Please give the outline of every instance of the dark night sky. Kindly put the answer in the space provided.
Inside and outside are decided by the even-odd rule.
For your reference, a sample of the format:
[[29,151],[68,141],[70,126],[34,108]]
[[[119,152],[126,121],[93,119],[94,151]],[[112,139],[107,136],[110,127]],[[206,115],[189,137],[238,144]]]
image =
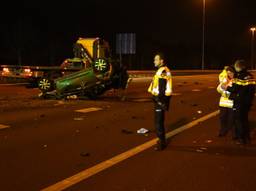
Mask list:
[[[140,1],[88,0],[58,1],[60,2],[45,0],[47,1],[25,1],[17,3],[11,2],[1,6],[3,11],[0,14],[1,34],[0,38],[1,42],[0,47],[0,64],[17,64],[18,50],[20,50],[23,64],[45,65],[54,64],[59,64],[65,57],[72,57],[72,45],[78,37],[90,37],[97,36],[106,38],[111,44],[114,49],[115,41],[115,34],[119,32],[135,32],[137,35],[137,54],[133,59],[132,68],[150,67],[153,52],[159,50],[164,51],[171,65],[175,68],[195,68],[200,66],[201,52],[202,20],[202,0],[176,0]],[[206,17],[206,63],[208,68],[217,68],[230,63],[237,58],[244,58],[248,60],[250,57],[250,33],[249,28],[256,23],[256,1],[252,0],[207,0]]]

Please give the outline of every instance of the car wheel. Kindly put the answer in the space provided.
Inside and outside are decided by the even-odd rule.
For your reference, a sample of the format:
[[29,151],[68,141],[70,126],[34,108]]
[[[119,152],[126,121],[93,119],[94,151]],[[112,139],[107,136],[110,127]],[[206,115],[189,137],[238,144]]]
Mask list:
[[103,73],[109,70],[109,65],[105,59],[96,59],[93,66],[95,71],[98,72]]
[[47,92],[53,90],[53,81],[49,79],[45,78],[44,78],[40,80],[39,79],[38,85],[39,89],[43,92]]

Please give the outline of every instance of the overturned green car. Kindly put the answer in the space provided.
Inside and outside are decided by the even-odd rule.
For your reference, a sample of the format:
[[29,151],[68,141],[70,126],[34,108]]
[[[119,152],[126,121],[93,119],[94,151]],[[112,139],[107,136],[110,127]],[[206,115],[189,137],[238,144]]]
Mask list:
[[81,38],[74,44],[74,58],[68,59],[64,62],[74,62],[74,65],[79,65],[81,68],[81,70],[66,74],[62,72],[62,76],[55,78],[52,76],[46,76],[40,79],[38,83],[38,87],[41,92],[39,96],[43,98],[50,98],[54,97],[60,99],[73,95],[79,96],[83,96],[87,97],[91,99],[95,99],[106,91],[113,88],[118,89],[120,88],[125,89],[127,82],[128,78],[128,74],[125,67],[120,65],[118,61],[111,58],[110,53],[109,46],[107,42],[99,38]]

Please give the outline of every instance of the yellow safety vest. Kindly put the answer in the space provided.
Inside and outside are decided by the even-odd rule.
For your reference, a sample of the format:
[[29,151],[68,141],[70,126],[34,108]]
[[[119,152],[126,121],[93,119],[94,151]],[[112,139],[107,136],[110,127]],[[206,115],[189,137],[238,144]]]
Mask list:
[[172,78],[171,73],[168,67],[164,66],[163,66],[159,68],[154,76],[152,81],[148,89],[148,92],[155,96],[158,96],[159,94],[159,79],[166,79],[167,83],[166,82],[166,87],[165,94],[166,96],[170,96],[172,93]]
[[229,108],[233,108],[234,103],[233,100],[231,100],[228,98],[221,96],[219,103],[219,106],[222,107]]
[[232,99],[231,101],[229,98],[230,94],[231,93],[221,88],[221,84],[219,84],[218,88],[217,86],[217,90],[221,95],[221,97],[219,102],[219,106],[222,107],[229,108],[233,108],[234,103]]
[[222,83],[226,83],[227,81],[227,77],[228,79],[227,75],[227,71],[224,69],[219,75],[219,82]]

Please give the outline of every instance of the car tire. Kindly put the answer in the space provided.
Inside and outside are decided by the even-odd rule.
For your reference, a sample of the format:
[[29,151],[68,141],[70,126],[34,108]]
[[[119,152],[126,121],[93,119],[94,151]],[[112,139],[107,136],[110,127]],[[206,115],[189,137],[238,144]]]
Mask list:
[[38,84],[38,88],[43,92],[48,92],[53,90],[53,80],[47,79],[49,78],[41,78],[43,79],[39,80]]

